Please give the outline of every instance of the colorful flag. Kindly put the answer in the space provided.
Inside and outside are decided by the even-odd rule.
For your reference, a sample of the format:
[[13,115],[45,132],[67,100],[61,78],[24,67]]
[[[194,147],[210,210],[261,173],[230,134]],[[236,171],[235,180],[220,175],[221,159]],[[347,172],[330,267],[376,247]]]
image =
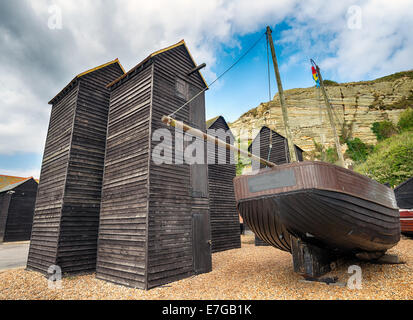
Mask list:
[[319,88],[320,86],[320,81],[316,70],[314,66],[312,66],[312,74],[313,78],[316,83],[316,87]]

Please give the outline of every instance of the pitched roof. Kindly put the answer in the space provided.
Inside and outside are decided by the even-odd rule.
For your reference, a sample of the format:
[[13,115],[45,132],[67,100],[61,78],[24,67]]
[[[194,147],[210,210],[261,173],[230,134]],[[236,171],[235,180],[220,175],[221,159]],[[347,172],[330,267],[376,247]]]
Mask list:
[[396,187],[395,187],[394,191],[397,191],[398,189],[406,184],[407,184],[411,182],[413,182],[413,177],[410,178],[400,184]]
[[213,118],[206,121],[206,127],[207,129],[211,127],[221,116],[217,116]]
[[0,189],[11,184],[15,184],[16,183],[27,179],[27,177],[20,177],[14,176],[0,175]]
[[[197,65],[190,52],[184,40],[181,40],[181,41],[175,44],[160,50],[154,52],[126,73],[106,86],[109,88],[111,87],[129,75],[145,63],[154,57],[160,54],[180,46],[184,45],[195,67]],[[198,69],[198,72],[204,83],[207,88],[208,86],[201,72]]]
[[[24,179],[23,180],[5,185],[4,184],[1,188],[0,186],[0,193],[1,193],[12,190],[17,187],[32,179],[38,183],[33,177],[28,177],[30,178],[22,178],[20,179]],[[18,178],[20,177],[11,177],[14,178]]]
[[[286,140],[286,138],[285,137],[274,130],[273,130],[266,126],[263,126],[260,130],[256,137],[254,138],[252,142],[248,148],[249,152],[251,150],[252,146],[252,145],[259,135],[261,134],[262,130],[267,129],[271,130],[270,131],[275,133],[282,137],[282,138]],[[304,152],[304,150],[302,150],[299,146],[295,144],[295,147],[299,149],[300,151]]]
[[124,73],[126,72],[125,71],[123,67],[120,63],[118,58],[116,58],[116,59],[106,63],[94,68],[88,70],[79,74],[71,81],[70,81],[68,85],[58,93],[55,97],[50,100],[48,104],[52,104],[59,100],[66,92],[72,88],[78,79],[90,73],[98,70],[113,64],[116,63],[119,65],[123,72]]

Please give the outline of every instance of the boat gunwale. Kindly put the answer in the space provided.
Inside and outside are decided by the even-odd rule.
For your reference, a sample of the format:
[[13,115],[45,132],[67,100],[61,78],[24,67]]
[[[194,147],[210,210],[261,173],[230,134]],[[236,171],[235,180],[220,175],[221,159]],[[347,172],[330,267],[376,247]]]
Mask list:
[[[267,168],[245,175],[235,177],[233,181],[236,200],[238,202],[264,196],[270,196],[296,190],[297,191],[308,189],[315,189],[336,192],[346,194],[361,199],[392,209],[399,209],[397,205],[395,196],[392,189],[356,172],[332,164],[319,161],[305,161],[285,164],[272,168]],[[306,170],[312,174],[316,174],[316,169],[311,169],[308,167],[321,167],[323,171],[326,168],[335,174],[335,179],[338,180],[337,172],[353,177],[357,180],[361,180],[366,186],[371,186],[386,194],[387,198],[383,196],[379,199],[365,192],[364,194],[358,194],[352,191],[340,189],[336,186],[332,187],[330,181],[330,186],[323,186],[323,181],[320,180],[312,181],[304,179],[298,180],[297,170]],[[272,172],[281,172],[289,169],[295,169],[294,172],[298,181],[294,187],[282,187],[255,192],[248,191],[248,179],[259,176],[265,175]],[[348,189],[352,185],[347,185]],[[300,182],[303,186],[299,186]]]

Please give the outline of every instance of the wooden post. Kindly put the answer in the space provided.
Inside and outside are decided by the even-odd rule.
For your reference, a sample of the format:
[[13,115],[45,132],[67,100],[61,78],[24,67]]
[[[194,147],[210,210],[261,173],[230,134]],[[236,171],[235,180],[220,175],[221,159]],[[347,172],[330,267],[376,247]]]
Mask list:
[[288,112],[287,110],[284,93],[283,89],[277,61],[276,56],[274,45],[272,37],[272,32],[271,28],[267,25],[267,33],[270,46],[271,50],[274,68],[278,89],[283,117],[284,124],[286,132],[286,138],[287,138],[290,157],[290,162],[297,162],[297,158],[295,150],[295,146],[293,142],[291,131],[289,124]]
[[331,264],[335,259],[330,252],[305,242],[292,236],[291,241],[291,246],[294,272],[295,272],[306,277],[315,278],[319,277],[331,271]]
[[207,134],[197,129],[191,127],[187,125],[168,116],[162,116],[162,122],[166,124],[180,129],[184,132],[188,132],[192,135],[204,140],[205,141],[209,141],[219,146],[225,147],[227,150],[231,150],[242,154],[252,159],[260,162],[265,165],[269,167],[275,167],[276,164],[261,158],[227,143],[217,138]]
[[327,111],[331,127],[333,131],[335,143],[339,160],[339,162],[340,166],[344,167],[344,158],[341,150],[341,146],[339,140],[335,126],[334,120],[332,112],[332,108],[328,98],[327,93],[325,89],[322,76],[319,68],[316,64],[316,68],[320,83],[321,90],[322,90],[325,102],[327,107]]

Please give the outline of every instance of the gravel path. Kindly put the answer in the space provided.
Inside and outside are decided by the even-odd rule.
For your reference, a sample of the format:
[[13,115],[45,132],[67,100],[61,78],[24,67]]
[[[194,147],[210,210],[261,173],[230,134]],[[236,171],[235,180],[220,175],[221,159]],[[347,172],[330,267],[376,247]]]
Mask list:
[[253,236],[243,236],[241,249],[234,250],[213,254],[213,271],[208,274],[204,274],[169,284],[163,287],[145,291],[120,286],[96,279],[94,274],[64,278],[62,282],[62,289],[48,289],[47,279],[38,273],[22,270],[15,270],[0,272],[0,299],[160,299],[168,300],[181,299],[324,299],[413,299],[413,240],[405,238],[394,248],[389,253],[398,254],[406,263],[398,265],[377,265],[361,262],[348,262],[326,276],[339,276],[339,282],[346,284],[350,276],[347,272],[349,264],[358,264],[362,269],[362,289],[354,289],[311,282],[303,282],[301,277],[292,271],[291,255],[271,247],[255,247]]

